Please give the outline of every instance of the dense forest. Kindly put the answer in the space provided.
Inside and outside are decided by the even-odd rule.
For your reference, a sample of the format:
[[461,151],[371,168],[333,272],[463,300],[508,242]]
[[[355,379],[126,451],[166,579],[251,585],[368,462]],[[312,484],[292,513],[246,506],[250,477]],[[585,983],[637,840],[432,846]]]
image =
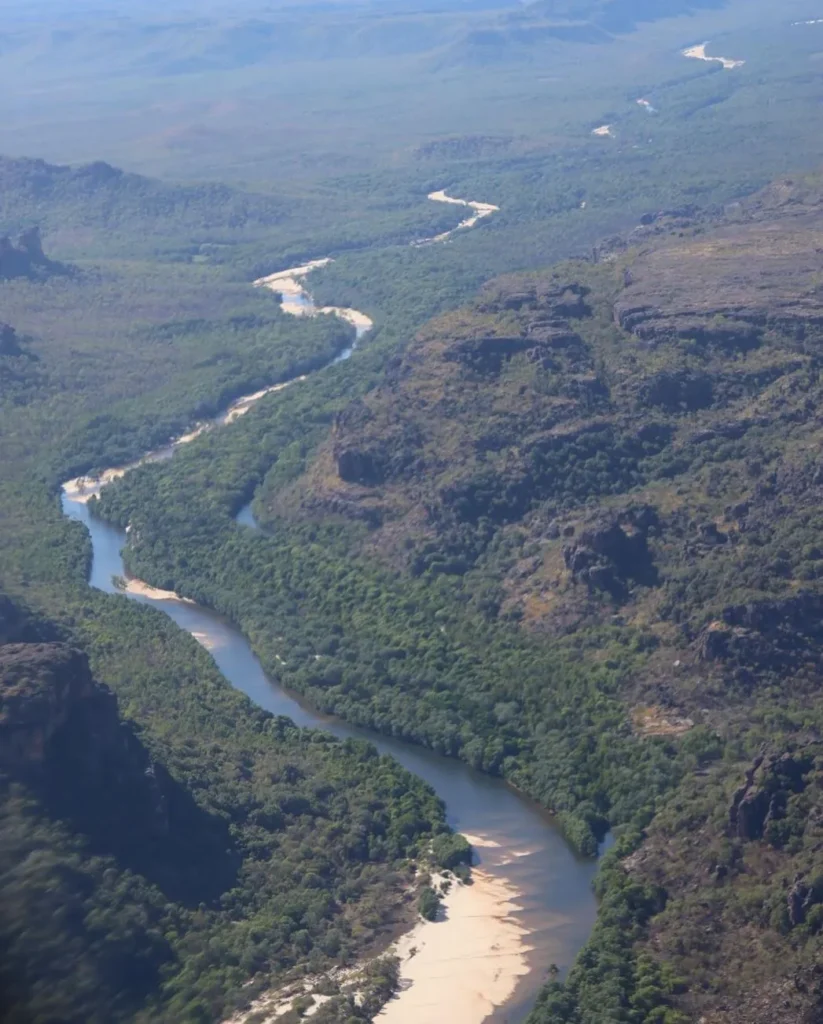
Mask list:
[[[773,948],[792,961],[799,980],[791,1017],[819,1010],[814,968],[820,952],[819,807],[821,761],[815,480],[818,306],[815,271],[804,262],[819,238],[820,181],[780,182],[722,215],[660,216],[595,264],[575,263],[489,283],[470,306],[427,324],[389,365],[378,387],[352,397],[353,361],[261,406],[238,430],[203,437],[168,465],[144,467],[103,492],[97,511],[132,531],[126,562],[134,574],[229,614],[251,639],[272,678],[306,695],[315,706],[502,774],[557,812],[572,843],[591,853],[608,827],[621,826],[618,850],[633,866],[612,855],[600,881],[604,909],[594,939],[565,986],[547,993],[533,1019],[590,1021],[596,1006],[625,1021],[669,1020],[730,997],[742,1002],[741,1020],[767,1020]],[[679,970],[693,971],[690,929],[697,929],[710,876],[715,922],[699,991],[684,985]],[[260,531],[232,519],[253,488]],[[721,968],[718,958],[751,964],[744,973]],[[664,965],[643,945],[652,933]]]
[[[254,278],[325,255],[334,259],[309,279],[318,303],[358,307],[377,324],[352,358],[261,402],[248,416],[105,490],[94,512],[131,529],[127,563],[137,575],[223,612],[241,626],[270,675],[318,707],[502,776],[555,812],[571,844],[588,856],[613,833],[597,884],[601,917],[575,967],[543,990],[533,1023],[812,1024],[821,1010],[821,772],[818,370],[820,182],[801,173],[820,162],[819,45],[806,4],[551,2],[520,10],[446,3],[418,14],[323,11],[299,61],[281,61],[274,35],[203,13],[196,29],[122,24],[114,36],[93,10],[89,33],[73,27],[8,26],[9,116],[0,138],[19,155],[0,160],[0,299],[0,748],[2,1012],[12,1021],[219,1021],[264,990],[378,951],[418,912],[434,914],[432,891],[408,892],[414,867],[449,833],[433,792],[364,743],[337,741],[262,712],[228,686],[205,651],[158,612],[88,589],[89,536],[60,513],[59,484],[70,476],[128,462],[207,419],[238,396],[325,366],[352,342],[352,329],[334,318],[290,319]],[[353,988],[312,1009],[316,1021],[369,1020],[398,984],[397,963],[380,957]],[[462,210],[425,199],[440,189],[498,205],[501,211],[441,246],[409,244],[457,226]],[[711,35],[713,49],[746,61],[734,70],[682,57],[682,48]],[[257,530],[234,520],[252,498]]]
[[[53,493],[65,476],[131,459],[224,408],[233,398],[324,365],[352,342],[353,330],[335,318],[288,320],[274,297],[198,260],[167,261],[167,243],[186,229],[171,213],[176,202],[192,216],[192,196],[131,176],[105,173],[102,188],[113,178],[126,196],[101,196],[94,178],[31,162],[13,165],[24,193],[13,206],[27,223],[26,202],[36,201],[40,220],[83,234],[90,260],[66,259],[59,228],[47,231],[44,259],[2,282],[5,318],[0,353],[3,521],[0,563],[4,591],[0,637],[0,802],[2,806],[2,995],[4,1020],[220,1020],[270,985],[297,984],[305,973],[352,962],[384,947],[395,931],[415,918],[414,865],[452,857],[453,849],[429,844],[445,828],[442,804],[428,787],[362,742],[340,743],[262,712],[232,690],[203,649],[157,613],[87,589],[89,542],[83,530],[63,519]],[[398,983],[392,961],[372,961],[349,987],[325,1002],[318,1021],[368,1019]],[[108,232],[115,221],[132,238],[152,217],[145,203],[160,204],[151,254],[123,261],[111,247]],[[213,229],[195,212],[200,229],[213,238]]]
[[[153,611],[77,591],[67,604],[76,624],[46,622],[4,599],[0,653],[3,687],[0,715],[0,803],[3,820],[0,883],[4,911],[0,928],[4,1021],[216,1020],[272,982],[347,961],[371,948],[412,913],[402,897],[414,860],[427,854],[430,837],[444,830],[442,807],[430,789],[363,742],[339,742],[256,709],[225,682],[201,647]],[[74,642],[89,652],[93,672],[117,693],[96,682]]]

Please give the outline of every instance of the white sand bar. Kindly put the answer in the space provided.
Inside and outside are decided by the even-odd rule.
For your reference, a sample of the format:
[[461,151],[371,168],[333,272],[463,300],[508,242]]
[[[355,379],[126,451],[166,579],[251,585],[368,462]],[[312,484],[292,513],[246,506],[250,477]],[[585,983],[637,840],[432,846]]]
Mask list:
[[600,137],[614,137],[611,125],[604,125],[594,129],[592,132],[593,135]]
[[286,313],[297,316],[334,315],[354,326],[357,332],[358,338],[373,326],[373,321],[366,314],[354,309],[332,306],[316,307],[305,285],[305,279],[310,272],[333,262],[329,257],[311,261],[306,264],[259,278],[254,283],[254,287],[262,287],[277,293],[281,296],[281,308]]
[[687,58],[720,63],[725,69],[730,70],[744,66],[745,60],[736,60],[723,57],[707,56],[706,49],[709,43],[707,42],[683,50],[682,55]]
[[304,374],[284,382],[276,384],[235,400],[223,414],[216,421],[216,425],[227,425],[244,415],[262,398],[269,394],[280,392],[293,384],[305,381],[308,375]]
[[184,598],[174,592],[154,587],[138,579],[130,578],[125,581],[125,585],[122,588],[123,591],[134,595],[141,596],[147,599],[157,601],[174,601],[193,605],[195,602],[188,598]]
[[446,241],[456,232],[474,227],[480,220],[494,213],[499,211],[499,207],[492,204],[455,198],[448,195],[445,190],[438,190],[428,194],[427,198],[431,201],[462,206],[472,210],[471,215],[459,223],[455,228],[432,237],[417,241],[412,244],[417,246]]
[[516,902],[517,892],[503,880],[476,868],[472,872],[473,884],[465,885],[455,882],[443,901],[444,913],[436,922],[420,921],[411,932],[401,938],[393,951],[401,960],[400,991],[374,1019],[381,1024],[480,1024],[514,993],[519,979],[529,972],[527,930],[511,916],[519,909]]
[[125,466],[107,470],[98,476],[82,476],[66,481],[61,487],[69,500],[84,504],[88,503],[92,497],[98,497],[104,486],[125,475],[127,471],[138,466],[141,462],[136,462]]

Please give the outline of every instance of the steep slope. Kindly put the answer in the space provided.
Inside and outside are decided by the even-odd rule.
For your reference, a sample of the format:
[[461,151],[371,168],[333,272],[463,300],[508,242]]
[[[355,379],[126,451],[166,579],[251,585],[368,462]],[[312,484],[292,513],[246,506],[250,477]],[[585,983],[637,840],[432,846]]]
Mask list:
[[7,280],[18,277],[41,277],[64,269],[47,257],[43,251],[39,228],[35,227],[22,232],[14,243],[8,236],[0,237],[0,279]]
[[[306,476],[273,497],[274,512],[336,513],[372,526],[365,545],[415,572],[463,572],[485,553],[497,535],[526,530],[522,548],[538,543],[542,557],[524,559],[505,579],[505,603],[536,629],[568,629],[572,610],[597,614],[598,594],[624,602],[632,591],[648,612],[651,594],[674,584],[671,570],[663,586],[657,570],[689,556],[695,566],[705,554],[716,574],[728,562],[750,561],[745,516],[770,518],[784,529],[801,513],[797,498],[813,484],[802,453],[813,449],[817,427],[813,413],[823,301],[819,286],[823,216],[818,182],[782,182],[751,200],[730,207],[721,226],[683,211],[653,216],[625,243],[598,251],[599,264],[568,264],[547,273],[501,279],[486,286],[471,307],[428,324],[387,373],[383,386],[343,410]],[[795,543],[783,584],[773,578],[764,588],[794,592],[791,579],[816,578]],[[796,477],[794,509],[772,507],[786,495],[789,477]]]
[[639,851],[604,873],[604,919],[568,987],[548,993],[533,1019],[589,1021],[610,998],[615,1020],[698,1020],[716,1022],[811,1022],[823,1012],[820,959],[823,918],[823,803],[821,573],[820,371],[823,336],[823,196],[819,179],[781,182],[724,212],[720,222],[685,211],[650,216],[630,240],[600,251],[601,261],[491,282],[468,310],[440,318],[420,333],[377,390],[342,411],[306,475],[273,493],[270,515],[341,516],[367,525],[359,556],[376,556],[434,583],[438,574],[461,574],[464,597],[561,646],[591,648],[592,668],[619,635],[645,653],[622,683],[622,700],[638,737],[687,738],[708,726],[717,745],[687,776],[645,832],[623,834],[622,852]]
[[[440,805],[429,790],[363,744],[344,745],[296,730],[291,724],[256,710],[231,690],[197,646],[162,623],[123,607],[106,627],[106,602],[98,598],[90,630],[82,638],[132,714],[124,721],[114,692],[94,679],[85,654],[58,638],[63,631],[4,597],[0,604],[0,701],[0,897],[2,901],[0,995],[4,1021],[187,1021],[218,1019],[268,984],[353,957],[405,916],[407,869],[402,860],[442,826]],[[91,639],[108,628],[118,643]]]

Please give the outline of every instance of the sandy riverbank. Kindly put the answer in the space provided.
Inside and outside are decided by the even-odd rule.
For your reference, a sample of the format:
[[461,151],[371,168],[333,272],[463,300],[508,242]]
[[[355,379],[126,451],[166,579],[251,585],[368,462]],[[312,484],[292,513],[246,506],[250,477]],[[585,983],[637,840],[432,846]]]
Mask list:
[[[521,979],[533,968],[528,959],[532,949],[527,928],[517,920],[520,894],[506,878],[479,867],[472,868],[472,881],[465,885],[450,877],[450,891],[444,896],[438,921],[430,922],[419,918],[415,926],[392,944],[386,952],[400,959],[400,983],[398,992],[373,1020],[378,1024],[481,1024],[513,996]],[[251,1017],[265,1024],[276,1024],[288,1014],[296,993],[318,996],[321,981],[332,979],[357,989],[357,979],[365,964],[354,967],[335,970],[328,975],[306,980],[304,984],[287,986],[265,992],[248,1009],[232,1015],[223,1024],[249,1024]],[[502,850],[501,845],[490,839],[468,835],[473,847]],[[529,855],[529,851],[507,851],[509,855],[499,866]],[[439,888],[443,884],[444,876],[434,876],[432,884]]]
[[374,323],[366,314],[354,309],[332,306],[316,307],[304,284],[306,276],[313,270],[327,265],[333,261],[329,258],[321,258],[310,262],[301,266],[282,271],[260,278],[253,282],[255,287],[262,287],[275,292],[281,296],[281,308],[288,314],[298,316],[334,315],[354,326],[359,335],[371,329]]
[[153,587],[146,583],[138,579],[129,578],[125,582],[121,589],[124,592],[156,601],[176,601],[186,604],[194,605],[196,603],[188,598],[182,597],[175,592]]
[[[217,425],[227,425],[244,415],[262,398],[269,394],[279,392],[293,384],[305,381],[308,377],[305,374],[260,390],[250,395],[244,396],[236,400],[216,421]],[[183,443],[183,439],[175,443]]]
[[743,60],[738,60],[721,57],[707,56],[706,49],[709,43],[707,42],[682,50],[682,55],[687,58],[719,63],[727,70],[731,70],[743,66],[746,62]]
[[[455,881],[444,899],[442,917],[434,922],[420,920],[391,950],[401,959],[401,989],[375,1019],[382,1024],[434,1024],[443,1020],[453,1024],[480,1024],[513,995],[521,978],[529,973],[529,932],[516,918],[519,893],[509,882],[476,866],[472,872],[472,884],[464,885]],[[489,845],[477,837],[468,836],[473,845]]]
[[85,504],[93,497],[99,497],[101,490],[110,483],[122,477],[131,470],[169,456],[174,449],[193,441],[215,425],[221,426],[230,424],[245,414],[262,398],[269,394],[281,391],[292,384],[305,381],[308,375],[302,375],[236,399],[227,410],[212,422],[200,424],[185,434],[173,440],[169,445],[148,454],[144,458],[124,466],[111,468],[96,476],[80,476],[65,482],[61,489],[69,500]]
[[499,211],[499,207],[492,204],[460,199],[448,196],[444,190],[438,190],[428,194],[427,198],[431,201],[463,206],[473,211],[471,215],[459,223],[455,228],[432,237],[413,243],[415,245],[422,245],[446,241],[456,232],[473,227],[482,219],[494,213]]
[[81,476],[65,482],[62,486],[62,490],[69,500],[85,504],[89,502],[92,497],[98,497],[103,487],[126,474],[130,470],[139,466],[142,462],[136,462],[125,466],[110,469],[97,476]]

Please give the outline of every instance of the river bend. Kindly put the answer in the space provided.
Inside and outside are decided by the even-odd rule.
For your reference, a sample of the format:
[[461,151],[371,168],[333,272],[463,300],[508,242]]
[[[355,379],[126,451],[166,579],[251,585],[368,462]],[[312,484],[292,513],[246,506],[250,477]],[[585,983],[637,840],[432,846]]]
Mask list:
[[[461,887],[447,900],[447,920],[417,928],[404,948],[402,939],[397,950],[403,960],[401,992],[378,1017],[381,1024],[436,1024],[447,1019],[453,1024],[516,1024],[524,1019],[545,979],[550,963],[566,970],[590,934],[597,911],[591,887],[596,865],[573,854],[549,814],[499,779],[476,772],[463,763],[321,714],[268,678],[245,636],[232,623],[204,607],[131,579],[122,591],[124,532],[90,515],[87,501],[105,485],[134,466],[110,470],[99,478],[70,480],[63,486],[62,503],[65,514],[88,528],[93,550],[90,585],[108,593],[117,593],[160,609],[207,648],[227,680],[265,710],[291,718],[298,726],[324,729],[338,737],[364,738],[430,784],[446,805],[449,825],[469,836],[476,849],[475,886]],[[314,307],[304,280],[318,262],[254,282],[278,293],[284,310],[302,315],[333,311],[355,326],[358,339],[371,327],[371,320],[356,311]],[[235,401],[222,415],[133,465],[172,457],[175,449],[208,429],[227,427],[267,394],[306,379],[300,377]],[[255,527],[249,506],[237,516],[240,527]],[[334,360],[348,359],[357,343]]]

